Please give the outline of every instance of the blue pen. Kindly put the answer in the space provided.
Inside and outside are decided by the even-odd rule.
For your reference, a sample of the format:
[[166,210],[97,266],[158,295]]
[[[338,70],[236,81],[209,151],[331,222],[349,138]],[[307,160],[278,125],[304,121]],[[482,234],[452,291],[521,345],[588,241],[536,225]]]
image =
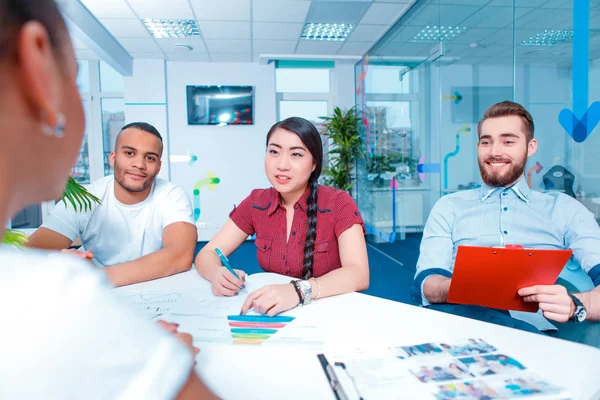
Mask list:
[[[218,256],[221,260],[223,264],[228,270],[231,273],[238,279],[240,279],[239,277],[233,269],[230,264],[229,261],[226,256],[222,253],[220,249],[216,248],[215,247],[215,251]],[[247,291],[243,286],[242,290],[244,290],[247,294]]]

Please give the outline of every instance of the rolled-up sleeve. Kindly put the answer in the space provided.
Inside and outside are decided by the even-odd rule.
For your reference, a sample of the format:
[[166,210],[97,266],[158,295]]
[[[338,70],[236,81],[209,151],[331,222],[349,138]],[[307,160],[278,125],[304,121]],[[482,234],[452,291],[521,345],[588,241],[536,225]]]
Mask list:
[[567,196],[561,196],[567,204],[559,208],[565,212],[565,247],[573,251],[573,258],[590,277],[596,286],[600,286],[600,228],[593,214],[587,208],[577,201]]
[[435,205],[431,211],[424,229],[413,287],[411,289],[411,294],[414,302],[423,305],[430,305],[422,291],[425,280],[432,275],[439,275],[447,277],[452,277],[451,267],[454,245],[452,239],[452,228],[454,217],[454,213],[451,202],[442,197]]

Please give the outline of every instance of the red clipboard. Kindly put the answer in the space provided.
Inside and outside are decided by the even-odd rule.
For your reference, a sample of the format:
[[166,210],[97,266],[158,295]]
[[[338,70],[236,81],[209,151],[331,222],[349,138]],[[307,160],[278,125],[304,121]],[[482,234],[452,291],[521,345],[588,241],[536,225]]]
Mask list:
[[553,285],[572,254],[572,250],[557,250],[525,249],[521,246],[513,246],[501,248],[491,247],[459,246],[456,258],[447,300],[448,303],[478,305],[497,309],[536,312],[539,308],[537,303],[525,303],[517,293],[519,289],[535,285]]

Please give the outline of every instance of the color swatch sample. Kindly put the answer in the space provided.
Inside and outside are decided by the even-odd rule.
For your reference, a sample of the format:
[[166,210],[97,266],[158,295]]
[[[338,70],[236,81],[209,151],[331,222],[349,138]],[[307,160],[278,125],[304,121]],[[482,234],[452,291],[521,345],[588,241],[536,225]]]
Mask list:
[[281,316],[269,317],[265,316],[231,315],[227,317],[234,344],[262,344],[262,342],[278,332],[279,329],[283,328],[289,323],[294,320],[294,317]]

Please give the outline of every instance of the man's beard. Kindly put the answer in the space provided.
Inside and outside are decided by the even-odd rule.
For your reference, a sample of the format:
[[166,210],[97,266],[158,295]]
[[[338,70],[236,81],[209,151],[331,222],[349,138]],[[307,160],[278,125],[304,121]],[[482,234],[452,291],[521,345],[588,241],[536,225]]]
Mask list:
[[114,172],[114,176],[117,183],[123,188],[127,191],[134,193],[146,191],[145,190],[153,184],[156,175],[152,176],[146,174],[146,179],[141,186],[134,186],[128,185],[125,181],[125,175],[127,171],[120,168],[115,160]]
[[[527,158],[527,153],[525,153],[521,159],[513,161],[505,158],[497,158],[489,157],[483,162],[479,160],[478,163],[483,182],[489,186],[494,187],[505,187],[514,183],[523,175]],[[505,173],[501,174],[494,172],[488,172],[487,168],[487,162],[494,162],[492,161],[505,162],[509,162],[509,168]]]

